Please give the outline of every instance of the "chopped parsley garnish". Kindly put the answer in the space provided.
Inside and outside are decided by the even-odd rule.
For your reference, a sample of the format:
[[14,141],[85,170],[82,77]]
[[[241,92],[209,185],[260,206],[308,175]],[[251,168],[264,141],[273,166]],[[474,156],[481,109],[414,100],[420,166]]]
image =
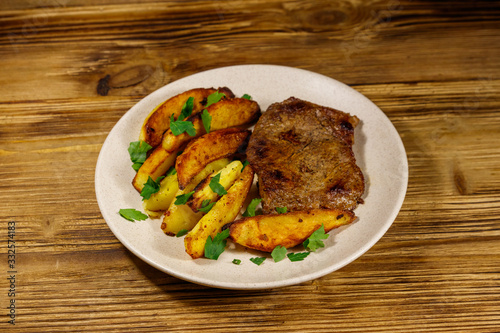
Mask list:
[[324,227],[323,223],[320,228],[313,232],[310,237],[303,242],[304,249],[314,252],[319,248],[321,248],[325,246],[322,240],[326,239],[330,236],[329,235],[325,233]]
[[244,217],[252,217],[256,215],[256,211],[255,213],[256,208],[262,200],[262,198],[254,198],[247,207],[245,211],[242,215]]
[[185,235],[190,231],[186,229],[182,229],[178,231],[176,235],[176,237],[181,237]]
[[208,237],[205,244],[204,253],[205,257],[209,259],[217,260],[221,253],[224,252],[225,248],[227,242],[226,239],[229,235],[229,229],[225,229],[225,230],[219,233],[212,239],[212,235]]
[[212,191],[221,196],[227,194],[227,192],[224,187],[220,184],[220,179],[221,175],[219,172],[216,176],[212,177],[210,181],[209,186],[212,190]]
[[280,245],[279,245],[275,247],[271,253],[272,259],[273,257],[274,262],[278,262],[286,258],[287,250],[286,248]]
[[171,114],[170,125],[170,129],[175,136],[177,136],[185,132],[189,135],[191,136],[195,136],[196,134],[196,130],[194,127],[193,123],[190,121],[178,120],[174,120],[174,116],[172,115]]
[[289,260],[293,262],[300,261],[304,260],[311,252],[300,252],[298,253],[288,253],[287,256],[289,259]]
[[120,215],[127,220],[132,222],[145,220],[149,217],[147,215],[135,209],[120,209],[119,212]]
[[246,160],[242,163],[243,165],[243,166],[241,170],[242,173],[243,171],[248,164],[249,166],[249,164],[248,160]]
[[158,192],[160,188],[160,181],[165,177],[163,176],[158,177],[156,181],[155,181],[149,176],[147,181],[144,185],[143,189],[142,189],[140,194],[143,198],[143,200],[148,199],[152,196],[151,195]]
[[259,266],[266,260],[266,257],[254,257],[250,258],[250,261]]
[[152,147],[147,143],[143,141],[136,141],[130,143],[128,150],[130,157],[130,158],[133,163],[132,168],[136,171],[140,170],[139,169],[145,161],[147,157],[147,153]]
[[248,100],[251,100],[252,98],[250,95],[246,94],[245,94],[241,97]]
[[216,103],[220,101],[226,95],[223,93],[219,93],[219,91],[216,91],[208,96],[207,99],[207,103],[205,106],[205,108],[207,108],[211,105]]
[[211,127],[211,123],[212,117],[208,112],[205,108],[201,114],[201,117],[204,128],[207,134],[208,132],[209,134]]
[[194,97],[189,97],[182,107],[181,113],[178,118],[177,121],[181,121],[185,119],[191,115],[192,113],[193,108],[194,104]]
[[241,264],[241,260],[239,259],[233,259],[232,263],[236,265],[240,265]]
[[204,199],[201,206],[198,210],[206,214],[207,213],[210,211],[215,204],[215,202],[211,202],[211,200],[209,199]]
[[278,214],[282,214],[287,213],[287,208],[285,207],[277,207],[275,208]]
[[191,191],[191,192],[176,196],[176,201],[173,203],[176,205],[181,205],[186,204],[189,199],[195,192],[196,191]]
[[168,171],[167,170],[166,176],[169,176],[177,174],[177,172],[174,166],[171,166]]
[[220,101],[226,95],[223,93],[219,93],[219,91],[216,91],[208,96],[207,98],[207,102],[204,109],[201,114],[201,117],[204,128],[207,134],[208,133],[209,133],[211,129],[211,125],[212,117],[207,110],[207,108],[211,105],[216,103]]

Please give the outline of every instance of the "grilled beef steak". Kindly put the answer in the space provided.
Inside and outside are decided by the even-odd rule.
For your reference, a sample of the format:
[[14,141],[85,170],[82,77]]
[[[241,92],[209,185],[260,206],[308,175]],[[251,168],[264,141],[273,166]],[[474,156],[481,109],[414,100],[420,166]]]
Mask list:
[[260,195],[263,199],[263,209],[265,213],[273,213],[277,207],[286,207],[288,211],[293,211],[317,208],[352,210],[362,201],[361,197],[364,191],[364,178],[362,172],[356,163],[352,148],[354,141],[354,129],[359,122],[358,118],[337,110],[291,97],[283,102],[272,104],[260,118],[251,136],[247,152],[248,160],[258,175]]

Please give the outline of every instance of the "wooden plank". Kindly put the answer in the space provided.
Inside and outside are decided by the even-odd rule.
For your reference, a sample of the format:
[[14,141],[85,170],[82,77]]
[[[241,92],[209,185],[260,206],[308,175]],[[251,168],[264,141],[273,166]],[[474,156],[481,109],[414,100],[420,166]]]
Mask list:
[[[500,7],[492,1],[329,1],[255,0],[224,1],[39,0],[0,2],[0,175],[0,225],[16,221],[17,266],[16,285],[17,318],[15,327],[0,321],[0,331],[13,332],[202,332],[297,332],[498,332],[500,327],[500,223],[500,148],[499,103]],[[285,288],[247,292],[214,289],[185,282],[156,270],[125,249],[103,221],[94,194],[95,163],[104,139],[121,116],[144,96],[172,81],[206,69],[244,63],[268,63],[309,69],[349,84],[375,102],[395,125],[404,143],[410,167],[409,191],[399,216],[384,237],[364,255],[347,266],[320,279]],[[0,305],[6,315],[8,283],[5,274],[0,286]],[[0,233],[6,240],[7,228]],[[5,260],[6,247],[0,251]]]

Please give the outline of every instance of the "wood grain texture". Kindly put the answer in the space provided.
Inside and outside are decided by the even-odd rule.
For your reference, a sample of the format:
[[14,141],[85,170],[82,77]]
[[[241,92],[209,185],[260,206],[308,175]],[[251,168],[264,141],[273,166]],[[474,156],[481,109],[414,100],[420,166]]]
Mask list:
[[[206,1],[62,0],[12,1],[0,2],[0,168],[0,220],[3,226],[15,220],[17,249],[16,326],[7,324],[7,227],[1,229],[2,278],[0,283],[1,331],[10,332],[229,332],[500,332],[500,45],[500,5],[493,1],[468,1],[290,0]],[[250,292],[219,290],[184,282],[152,268],[125,249],[108,228],[99,211],[94,192],[95,163],[102,144],[111,128],[129,108],[155,89],[192,73],[223,66],[254,63],[278,64],[311,70],[347,83],[375,102],[390,118],[404,141],[410,168],[409,190],[400,214],[385,236],[366,254],[344,268],[319,279],[291,287]]]

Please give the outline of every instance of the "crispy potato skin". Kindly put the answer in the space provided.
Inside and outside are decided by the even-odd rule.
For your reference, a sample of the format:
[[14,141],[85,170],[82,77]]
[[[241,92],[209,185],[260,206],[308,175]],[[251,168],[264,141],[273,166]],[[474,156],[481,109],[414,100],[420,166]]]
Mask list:
[[236,218],[240,211],[254,179],[254,172],[248,164],[243,171],[240,176],[227,191],[228,193],[220,198],[212,208],[196,225],[186,236],[184,240],[186,252],[194,259],[203,257],[205,244],[208,236],[215,237],[216,234],[221,231],[222,227]]
[[[185,133],[175,136],[170,129],[166,131],[163,137],[162,144],[155,149],[138,171],[132,182],[133,186],[140,192],[149,176],[156,180],[156,178],[162,175],[174,164],[178,152],[182,150],[188,142],[205,134],[206,133],[199,113],[188,118],[187,120],[192,122],[197,134],[192,137]],[[209,106],[207,110],[212,117],[211,126],[211,131],[232,127],[247,125],[256,120],[260,115],[260,107],[256,102],[242,98],[234,98],[232,99],[224,99],[216,103]]]
[[[160,145],[154,149],[151,155],[150,155],[139,169],[132,182],[135,189],[140,192],[148,178],[149,175],[154,179],[164,174],[170,167],[174,165],[178,154],[193,137],[189,136],[186,132],[176,136],[168,129],[164,136],[164,141],[168,140],[167,149],[164,145]],[[200,118],[200,121],[193,121],[193,125],[197,133],[204,131],[202,123]]]
[[245,150],[251,131],[234,128],[227,128],[208,133],[195,140],[190,142],[182,154],[178,156],[175,167],[177,171],[180,188],[184,188],[204,166],[213,161],[222,158],[231,156]]
[[195,187],[195,192],[189,200],[187,204],[194,212],[198,212],[203,203],[204,200],[210,200],[210,202],[214,202],[219,199],[219,195],[213,191],[210,187],[210,183],[213,177],[220,173],[219,184],[223,186],[226,191],[229,189],[238,178],[240,176],[243,165],[241,161],[235,160],[230,163],[219,171],[215,172],[207,177],[202,181]]
[[202,110],[206,104],[206,98],[211,94],[217,91],[224,93],[227,98],[233,98],[234,95],[230,89],[226,87],[217,89],[213,88],[197,88],[186,91],[170,98],[155,108],[146,119],[141,129],[140,140],[147,142],[149,144],[154,148],[161,143],[164,132],[169,128],[171,114],[177,119],[181,112],[183,106],[190,96],[194,98],[194,102],[192,114],[196,114]]
[[231,99],[224,99],[217,103],[211,105],[207,110],[212,117],[211,127],[211,131],[232,127],[247,125],[256,121],[261,116],[261,109],[257,102],[241,98],[233,98]]
[[[207,108],[207,112],[212,116],[211,127],[211,131],[214,131],[227,128],[247,125],[255,121],[261,114],[259,105],[254,101],[241,98],[234,98],[232,99],[224,99],[216,103],[211,105]],[[162,143],[163,148],[169,151],[177,147],[182,144],[206,134],[206,132],[203,126],[200,114],[199,112],[198,114],[190,116],[187,120],[192,122],[194,127],[196,130],[196,134],[193,138],[186,133],[175,136],[169,129],[164,135]]]
[[333,229],[352,222],[355,218],[354,212],[349,211],[326,209],[312,209],[305,211],[298,211],[282,214],[270,214],[244,218],[235,222],[230,225],[230,238],[236,243],[252,249],[259,250],[265,252],[272,252],[275,247],[280,245],[286,248],[290,248],[300,244],[308,238],[314,231],[319,229],[323,223],[326,233]]
[[148,157],[141,167],[140,167],[133,180],[132,184],[137,191],[141,192],[144,186],[147,181],[149,176],[156,181],[157,178],[165,174],[168,170],[175,162],[177,154],[180,150],[179,148],[172,151],[168,151],[164,149],[159,145]]

